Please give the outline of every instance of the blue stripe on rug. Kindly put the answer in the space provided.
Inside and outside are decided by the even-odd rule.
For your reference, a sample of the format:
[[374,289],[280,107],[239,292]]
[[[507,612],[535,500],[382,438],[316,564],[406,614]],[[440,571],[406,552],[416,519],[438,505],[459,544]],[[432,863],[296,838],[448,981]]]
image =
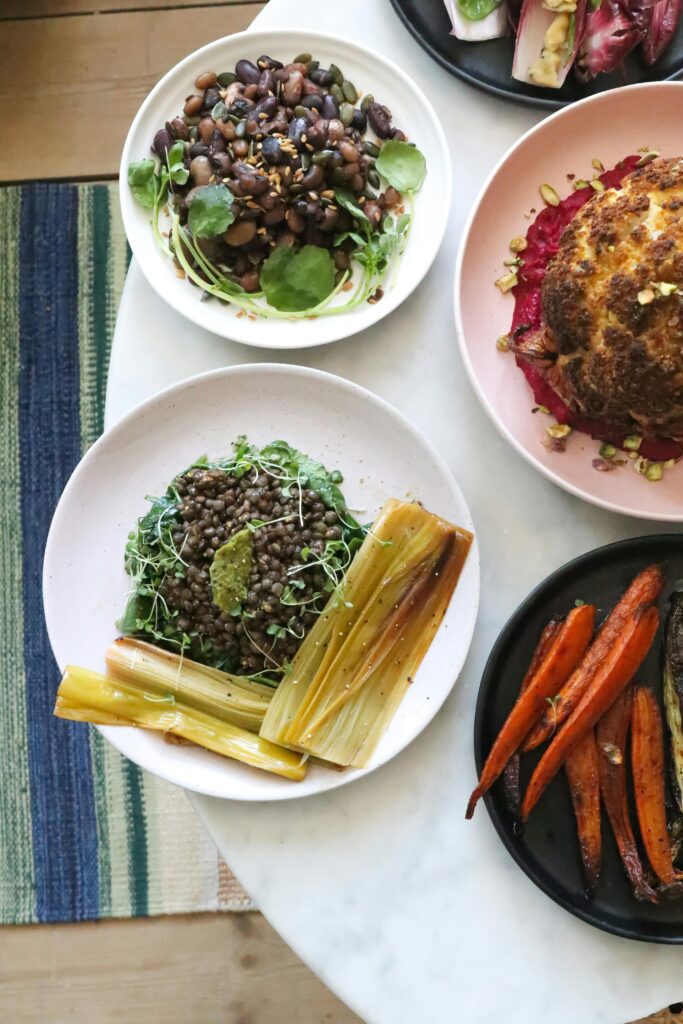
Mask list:
[[97,917],[99,907],[97,834],[90,749],[89,730],[57,721],[50,715],[59,678],[43,621],[41,589],[42,558],[53,509],[80,455],[78,325],[77,320],[77,188],[43,185],[26,190],[22,196],[20,259],[20,336],[19,424],[21,448],[22,528],[24,563],[25,665],[27,692],[28,738],[37,920],[42,921],[80,920]]

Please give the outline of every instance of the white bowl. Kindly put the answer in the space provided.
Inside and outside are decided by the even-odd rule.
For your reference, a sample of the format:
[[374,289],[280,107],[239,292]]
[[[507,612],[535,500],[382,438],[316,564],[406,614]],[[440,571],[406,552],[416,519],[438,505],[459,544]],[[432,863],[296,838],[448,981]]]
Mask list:
[[[61,670],[68,662],[103,671],[105,649],[116,635],[115,621],[122,613],[131,584],[122,567],[127,535],[148,506],[144,496],[163,493],[171,479],[202,454],[221,455],[241,432],[260,445],[280,437],[344,473],[343,493],[362,521],[371,521],[386,497],[418,496],[429,509],[470,530],[473,524],[465,501],[447,466],[419,432],[396,410],[363,388],[335,376],[310,369],[262,363],[222,369],[182,381],[139,406],[97,441],[76,469],[62,495],[50,529],[44,563],[44,605],[50,641]],[[338,772],[312,765],[305,780],[297,784],[196,747],[168,745],[159,734],[123,727],[102,728],[104,735],[131,760],[168,781],[213,796],[250,800],[272,800],[298,797],[338,787],[384,764],[417,736],[438,711],[457,678],[470,645],[478,607],[479,583],[478,548],[475,540],[444,619],[411,686],[366,769]]]
[[[445,136],[435,113],[425,95],[403,71],[386,58],[351,41],[302,29],[246,31],[216,41],[190,54],[163,77],[143,103],[132,124],[123,149],[120,172],[120,197],[124,226],[132,250],[153,289],[179,313],[215,334],[254,346],[281,349],[303,348],[328,343],[364,330],[397,308],[421,281],[434,260],[445,232],[451,196],[451,161]],[[237,310],[216,300],[201,301],[202,291],[188,282],[179,280],[173,262],[162,255],[153,239],[149,212],[137,205],[126,182],[129,163],[149,157],[152,138],[167,120],[181,113],[186,96],[193,91],[196,76],[206,70],[231,71],[239,58],[255,59],[265,53],[285,63],[301,52],[310,52],[324,65],[336,62],[363,93],[370,93],[392,110],[395,126],[400,126],[425,155],[428,176],[414,199],[414,219],[404,253],[388,283],[383,283],[385,296],[375,304],[366,303],[350,312],[313,319],[290,320],[238,317]]]
[[683,142],[679,128],[683,115],[683,83],[652,83],[604,92],[564,108],[525,134],[500,161],[480,192],[462,238],[455,274],[455,318],[462,356],[474,390],[499,431],[526,460],[556,484],[584,500],[607,509],[640,518],[676,522],[683,521],[683,463],[665,472],[662,481],[651,483],[628,464],[612,472],[599,472],[591,466],[600,446],[588,436],[574,432],[564,453],[549,453],[541,444],[549,419],[541,414],[529,415],[534,404],[532,393],[511,354],[497,351],[495,340],[509,331],[514,301],[510,294],[502,295],[493,283],[503,272],[502,260],[509,256],[508,243],[513,237],[526,234],[530,221],[524,217],[531,208],[542,209],[539,184],[550,183],[563,198],[572,188],[568,173],[588,180],[594,173],[592,159],[599,158],[607,169],[645,145],[667,157],[683,154]]

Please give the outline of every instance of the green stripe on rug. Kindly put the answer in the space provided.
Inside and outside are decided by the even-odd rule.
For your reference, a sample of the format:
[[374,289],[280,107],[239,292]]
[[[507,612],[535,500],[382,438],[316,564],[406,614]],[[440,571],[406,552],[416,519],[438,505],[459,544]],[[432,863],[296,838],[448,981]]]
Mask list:
[[19,320],[19,274],[18,249],[21,190],[17,188],[0,189],[0,253],[4,254],[0,278],[0,336],[4,345],[0,364],[0,576],[5,587],[13,589],[13,599],[8,593],[0,605],[0,708],[0,777],[0,825],[5,833],[0,844],[0,920],[9,923],[35,920],[25,693],[22,597],[22,550],[20,508],[20,479],[18,426]]

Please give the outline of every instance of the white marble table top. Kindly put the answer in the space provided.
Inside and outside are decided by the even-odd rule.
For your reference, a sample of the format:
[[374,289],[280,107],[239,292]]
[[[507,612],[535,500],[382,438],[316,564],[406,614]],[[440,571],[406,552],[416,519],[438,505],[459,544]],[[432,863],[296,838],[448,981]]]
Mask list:
[[[332,0],[314,7],[303,0],[272,0],[257,20],[260,27],[310,25],[358,39],[397,61],[431,97],[452,145],[455,188],[449,231],[434,268],[420,288],[397,312],[365,335],[282,359],[339,373],[374,390],[406,413],[442,452],[463,488],[477,526],[482,558],[482,596],[479,622],[468,663],[443,711],[419,739],[393,762],[364,780],[314,799],[253,806],[194,797],[194,805],[233,870],[280,934],[324,981],[369,1024],[483,1024],[500,1019],[509,1024],[621,1024],[683,997],[683,950],[631,942],[600,933],[558,908],[526,879],[500,844],[482,806],[473,823],[464,821],[464,807],[474,781],[472,726],[477,687],[484,661],[503,623],[526,593],[549,572],[573,556],[610,541],[662,529],[595,509],[560,491],[540,476],[504,443],[478,405],[464,375],[454,335],[451,298],[454,262],[462,223],[483,181],[504,150],[540,117],[537,112],[493,99],[450,77],[421,50],[398,21],[387,0]],[[153,391],[193,373],[228,364],[273,359],[272,353],[238,346],[206,334],[178,317],[147,287],[135,263],[130,270],[119,315],[110,372],[107,418],[109,424]]]

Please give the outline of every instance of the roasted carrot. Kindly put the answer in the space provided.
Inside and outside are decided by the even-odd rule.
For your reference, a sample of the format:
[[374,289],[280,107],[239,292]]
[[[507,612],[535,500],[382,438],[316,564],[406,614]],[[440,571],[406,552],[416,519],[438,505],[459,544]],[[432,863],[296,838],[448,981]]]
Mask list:
[[636,844],[630,819],[627,798],[625,761],[627,738],[632,716],[633,690],[630,685],[621,694],[598,724],[596,731],[599,759],[601,793],[626,873],[638,899],[656,902],[657,895],[645,876],[645,872]]
[[496,739],[487,759],[478,784],[470,798],[466,813],[467,819],[471,818],[478,800],[491,786],[501,774],[512,754],[516,751],[541,712],[547,698],[555,694],[578,662],[586,648],[593,632],[595,609],[593,605],[583,605],[570,612],[530,681],[524,693],[519,697]]
[[666,816],[664,747],[662,719],[656,697],[649,687],[637,686],[633,701],[631,744],[632,768],[636,808],[642,839],[648,859],[656,875],[665,886],[683,880],[683,873],[674,870]]
[[588,891],[592,893],[600,876],[602,853],[601,814],[598,751],[594,732],[591,728],[570,750],[565,765],[576,821],[581,855]]
[[[551,619],[543,629],[539,640],[526,673],[521,684],[519,694],[523,694],[547,653],[551,643],[557,635],[561,627],[563,620],[559,617]],[[510,813],[517,817],[519,816],[521,797],[519,779],[520,757],[519,751],[515,751],[510,758],[505,768],[504,775],[504,783],[505,797]]]
[[638,612],[639,608],[653,603],[658,597],[663,585],[663,575],[658,565],[651,565],[637,575],[607,617],[579,665],[567,681],[553,702],[552,708],[547,708],[537,724],[531,731],[523,746],[525,752],[534,749],[550,737],[574,710],[590,682],[595,671],[617,639],[627,620]]
[[525,822],[546,787],[565,761],[570,750],[596,723],[613,703],[632,678],[649,651],[659,624],[659,614],[655,606],[651,606],[628,620],[619,637],[593,675],[591,682],[572,714],[542,756],[532,776],[522,804],[521,817]]

